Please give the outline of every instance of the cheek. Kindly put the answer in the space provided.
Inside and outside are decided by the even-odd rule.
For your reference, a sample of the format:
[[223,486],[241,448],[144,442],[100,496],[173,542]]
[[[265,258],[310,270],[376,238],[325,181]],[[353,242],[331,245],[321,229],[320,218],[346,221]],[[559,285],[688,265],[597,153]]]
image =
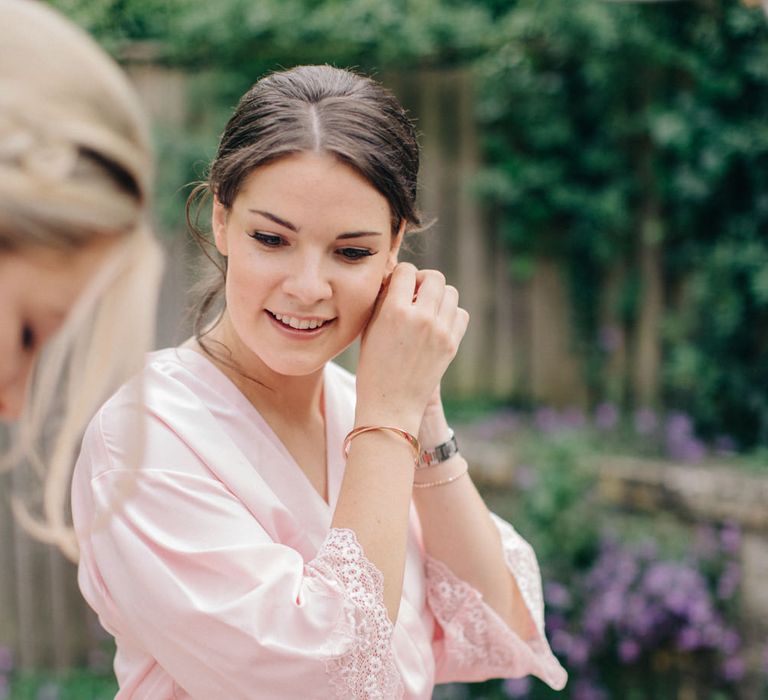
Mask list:
[[360,316],[366,316],[371,312],[376,301],[383,281],[385,276],[384,270],[377,269],[348,284],[345,290],[345,294],[350,303],[354,305],[356,314]]
[[226,294],[228,303],[249,300],[255,301],[262,290],[268,286],[270,277],[269,269],[263,265],[256,265],[249,255],[236,258],[230,255],[226,275]]
[[6,319],[0,316],[0,392],[6,384],[10,383],[18,373],[23,358],[20,350],[17,330],[13,327],[9,319]]
[[18,347],[11,348],[10,355],[5,355],[4,363],[0,368],[0,420],[15,420],[19,418],[23,409],[27,392],[27,387],[36,355],[21,352]]

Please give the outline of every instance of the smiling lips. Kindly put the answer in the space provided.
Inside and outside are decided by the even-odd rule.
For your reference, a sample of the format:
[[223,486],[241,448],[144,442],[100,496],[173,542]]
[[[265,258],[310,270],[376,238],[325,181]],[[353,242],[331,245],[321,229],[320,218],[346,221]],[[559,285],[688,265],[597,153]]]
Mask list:
[[315,330],[330,322],[335,319],[326,319],[318,318],[302,319],[282,314],[271,312],[269,312],[277,321],[295,330]]

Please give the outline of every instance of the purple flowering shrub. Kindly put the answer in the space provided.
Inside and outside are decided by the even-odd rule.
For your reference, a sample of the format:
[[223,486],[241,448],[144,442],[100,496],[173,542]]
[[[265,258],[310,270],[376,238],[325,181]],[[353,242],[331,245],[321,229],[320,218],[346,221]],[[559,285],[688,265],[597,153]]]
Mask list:
[[706,442],[697,434],[692,417],[680,411],[658,412],[648,408],[640,408],[624,415],[616,404],[603,401],[590,412],[578,407],[555,408],[543,406],[529,412],[503,409],[472,423],[471,430],[476,437],[484,439],[507,439],[531,432],[547,439],[569,433],[580,433],[582,440],[589,442],[592,448],[620,453],[630,452],[634,455],[651,457],[686,463],[698,463],[709,457],[726,458],[735,456],[739,448],[733,438],[727,435],[718,435]]
[[[612,449],[626,431],[639,438],[654,438],[660,453],[694,460],[718,448],[698,442],[692,431],[692,423],[679,414],[663,418],[649,411],[638,412],[628,424],[613,409],[602,408],[591,418],[580,412],[543,409],[527,418],[516,412],[506,411],[479,425],[477,436],[500,443],[509,440],[516,464],[509,490],[484,493],[491,508],[513,523],[536,549],[545,582],[548,639],[571,677],[565,690],[557,694],[535,679],[526,678],[452,687],[449,694],[436,693],[435,698],[482,698],[486,700],[558,698],[565,700],[662,700],[683,697],[711,700],[734,697],[747,672],[742,640],[737,627],[737,606],[741,576],[739,564],[740,532],[737,526],[701,524],[694,533],[665,517],[630,516],[608,509],[597,497],[596,454]],[[610,444],[595,441],[596,434]]]
[[[521,451],[537,468],[529,468],[533,476],[521,483],[511,517],[520,530],[529,537],[539,556],[546,583],[547,629],[552,647],[571,675],[567,697],[584,700],[630,697],[632,690],[637,698],[671,698],[687,684],[692,685],[697,697],[706,698],[701,688],[727,688],[740,681],[745,671],[740,638],[735,626],[735,603],[741,575],[737,558],[741,536],[736,526],[700,526],[691,546],[664,542],[659,523],[644,519],[641,537],[619,539],[615,534],[622,531],[621,518],[605,509],[595,498],[596,479],[588,452],[577,434],[564,433],[544,441],[534,441]],[[524,695],[519,684],[503,685],[509,697],[548,697],[540,682]]]
[[742,657],[742,640],[734,624],[739,573],[735,558],[739,532],[733,525],[719,528],[702,526],[690,551],[679,559],[663,554],[655,541],[624,543],[608,537],[601,538],[592,564],[560,581],[548,578],[545,588],[547,634],[553,650],[570,674],[566,689],[558,694],[531,677],[464,686],[464,694],[435,694],[437,698],[529,699],[604,700],[631,698],[635,700],[670,700],[686,697],[708,700],[736,697],[735,691],[744,677],[747,665]]
[[660,555],[658,545],[651,541],[629,544],[606,538],[602,539],[598,554],[591,566],[569,579],[567,586],[550,580],[544,589],[548,609],[547,626],[553,650],[571,672],[573,698],[628,697],[633,690],[637,697],[656,698],[679,697],[681,693],[693,697],[712,698],[715,689],[727,692],[742,680],[747,667],[741,655],[742,640],[734,624],[735,615],[734,602],[740,578],[734,544],[739,531],[730,525],[720,529],[702,528],[697,543],[682,559]]

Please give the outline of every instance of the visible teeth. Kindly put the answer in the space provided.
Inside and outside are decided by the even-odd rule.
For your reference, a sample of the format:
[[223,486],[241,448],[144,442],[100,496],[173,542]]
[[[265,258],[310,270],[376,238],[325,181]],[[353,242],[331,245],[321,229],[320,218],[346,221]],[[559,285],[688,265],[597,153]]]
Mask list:
[[295,329],[303,330],[310,329],[315,329],[321,327],[327,321],[320,319],[314,319],[310,320],[304,319],[300,319],[275,313],[274,316],[278,321]]

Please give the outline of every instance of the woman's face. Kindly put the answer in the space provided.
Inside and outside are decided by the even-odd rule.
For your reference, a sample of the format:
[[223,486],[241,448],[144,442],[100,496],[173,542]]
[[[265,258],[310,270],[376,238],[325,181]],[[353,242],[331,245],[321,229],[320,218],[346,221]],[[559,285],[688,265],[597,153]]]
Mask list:
[[107,237],[74,252],[65,253],[51,249],[35,248],[0,255],[0,420],[12,420],[20,416],[32,367],[43,345],[59,328],[69,311],[112,245]]
[[226,290],[227,311],[218,335],[245,369],[260,363],[279,375],[304,376],[313,373],[348,346],[359,335],[368,321],[382,283],[395,266],[401,235],[392,236],[390,207],[386,199],[354,170],[329,154],[305,153],[292,155],[258,168],[247,177],[230,210],[214,201],[213,228],[217,249],[228,258]]

